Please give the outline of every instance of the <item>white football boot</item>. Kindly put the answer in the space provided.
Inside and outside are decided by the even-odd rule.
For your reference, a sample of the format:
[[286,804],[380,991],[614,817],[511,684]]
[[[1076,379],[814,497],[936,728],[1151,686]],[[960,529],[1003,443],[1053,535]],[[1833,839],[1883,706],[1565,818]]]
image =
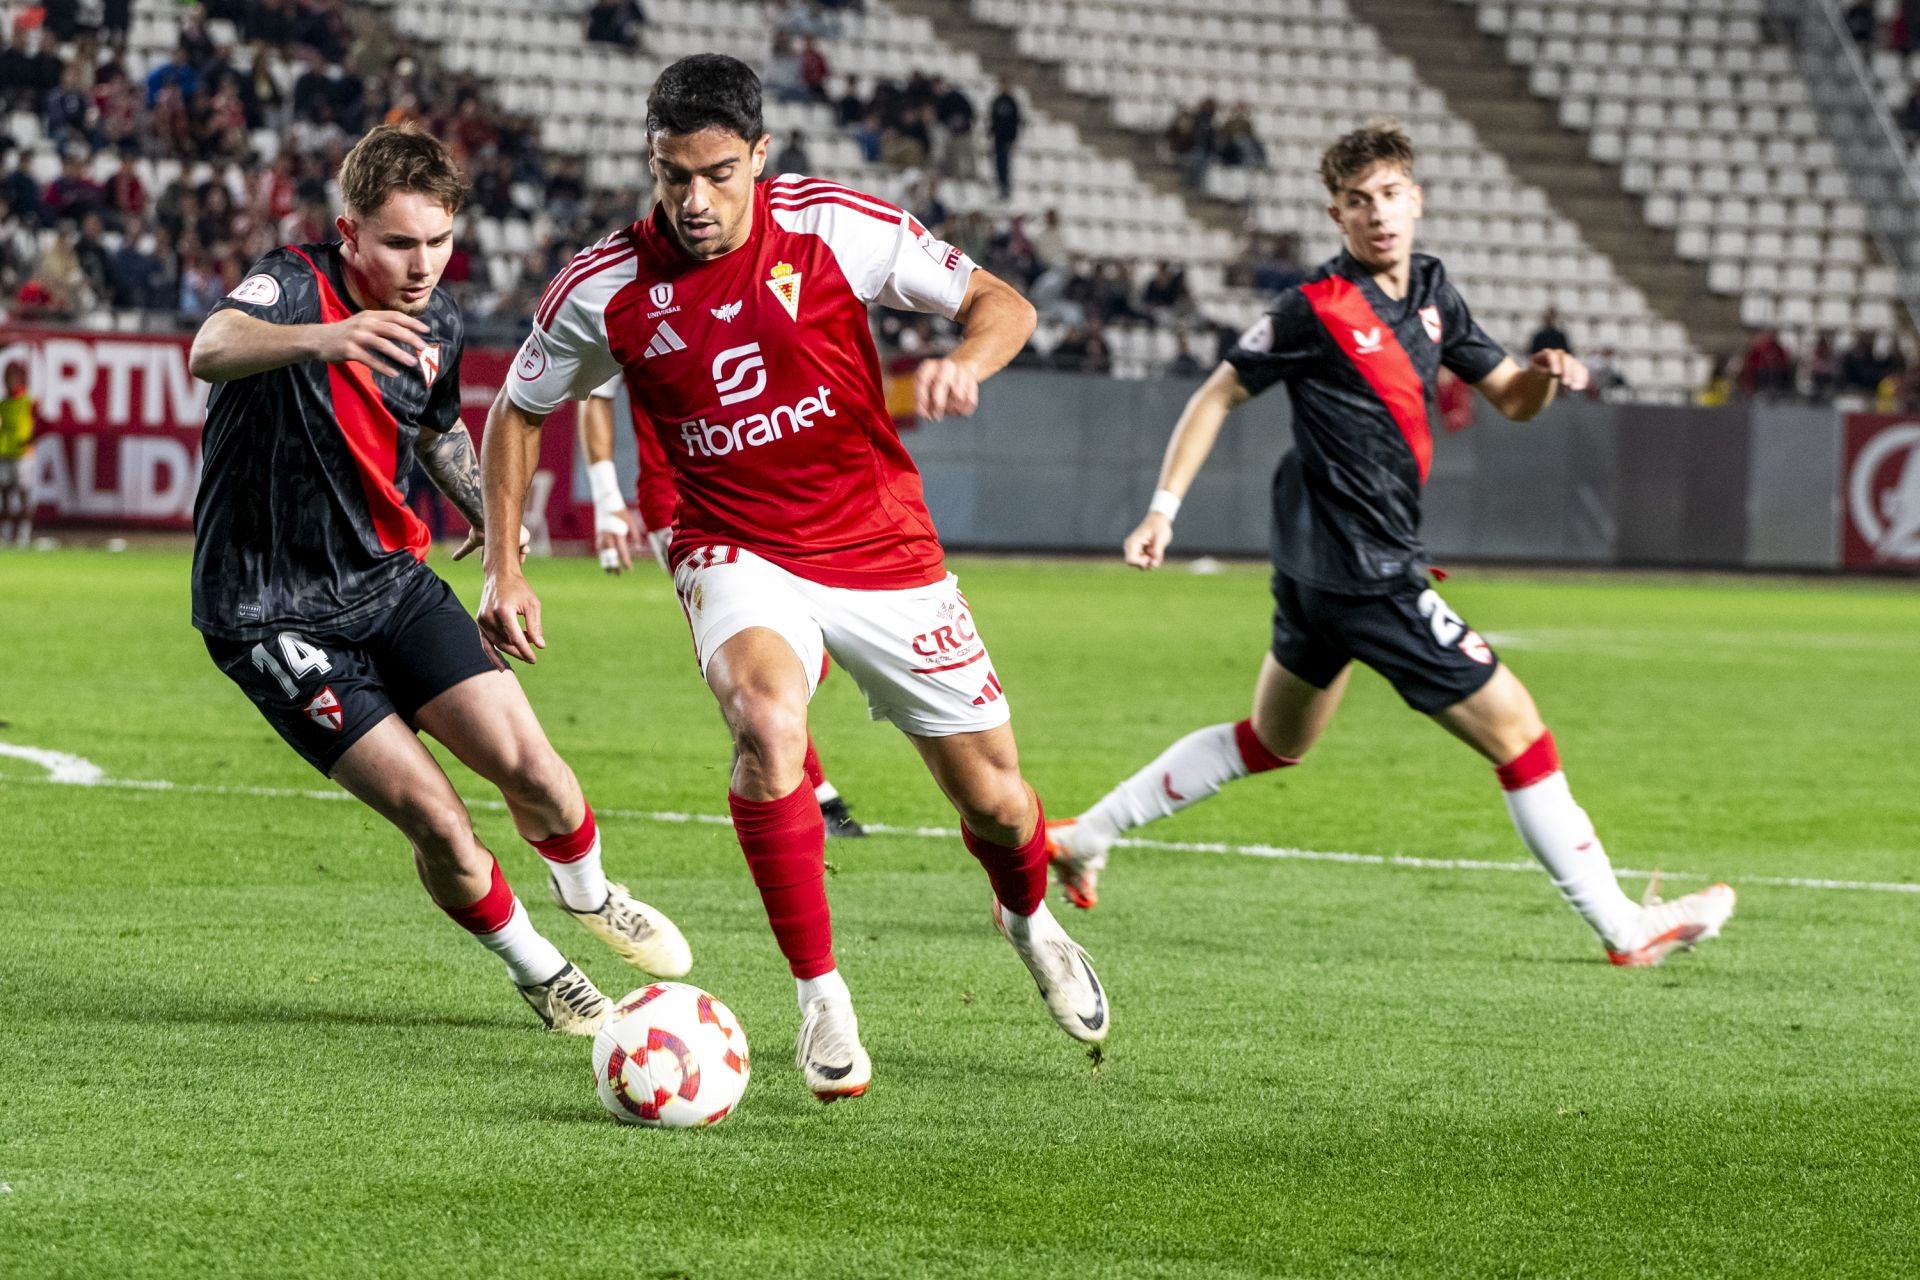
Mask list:
[[1109,1010],[1103,988],[1085,951],[1068,936],[1043,903],[1032,917],[1022,917],[1007,911],[996,899],[993,904],[993,921],[1031,973],[1053,1019],[1069,1036],[1086,1043],[1103,1042],[1110,1026]]
[[1675,949],[1692,949],[1699,941],[1718,936],[1721,927],[1733,913],[1736,899],[1735,891],[1726,883],[1718,883],[1669,902],[1653,901],[1642,908],[1640,937],[1632,946],[1620,949],[1607,947],[1608,960],[1614,965],[1624,967],[1651,967],[1659,964]]
[[1046,839],[1047,853],[1057,881],[1069,901],[1077,908],[1087,910],[1094,908],[1098,901],[1097,885],[1099,874],[1105,867],[1114,838],[1103,838],[1077,817],[1048,823]]
[[808,1088],[821,1102],[862,1096],[871,1084],[871,1061],[858,1036],[858,1022],[850,1001],[831,997],[818,997],[806,1005],[795,1049],[795,1065],[801,1068]]
[[549,887],[554,902],[633,966],[662,978],[678,978],[688,973],[692,963],[690,947],[676,926],[662,912],[633,898],[624,885],[609,882],[607,898],[597,910],[579,911],[567,905],[556,879],[550,876]]
[[569,962],[559,973],[545,983],[516,987],[521,996],[550,1029],[567,1035],[588,1036],[596,1034],[612,1008],[612,1003],[581,970]]

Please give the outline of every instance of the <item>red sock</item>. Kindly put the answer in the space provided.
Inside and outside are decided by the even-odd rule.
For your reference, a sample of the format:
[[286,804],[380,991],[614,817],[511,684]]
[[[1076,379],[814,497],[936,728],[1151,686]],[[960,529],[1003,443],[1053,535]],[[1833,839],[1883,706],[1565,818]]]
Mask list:
[[1276,756],[1262,743],[1255,732],[1250,718],[1233,724],[1235,741],[1244,765],[1250,775],[1299,764],[1299,759]]
[[825,781],[825,776],[813,742],[809,734],[806,751],[803,761],[803,771],[807,784],[816,791]]
[[493,864],[489,889],[478,901],[464,906],[452,907],[441,904],[442,910],[464,929],[476,934],[491,934],[505,927],[511,918],[515,904],[515,897],[496,860]]
[[729,792],[729,802],[734,828],[779,946],[795,978],[815,978],[834,969],[830,916],[824,888],[824,823],[810,785],[804,783],[787,796],[773,801],[751,801]]
[[597,835],[597,827],[593,812],[588,804],[582,823],[575,831],[529,841],[542,858],[550,862],[563,863],[577,862],[592,851]]
[[1018,848],[986,841],[962,825],[963,842],[986,871],[996,897],[1007,910],[1023,916],[1032,914],[1045,900],[1047,885],[1046,825],[1043,810],[1035,794],[1036,823],[1033,835]]

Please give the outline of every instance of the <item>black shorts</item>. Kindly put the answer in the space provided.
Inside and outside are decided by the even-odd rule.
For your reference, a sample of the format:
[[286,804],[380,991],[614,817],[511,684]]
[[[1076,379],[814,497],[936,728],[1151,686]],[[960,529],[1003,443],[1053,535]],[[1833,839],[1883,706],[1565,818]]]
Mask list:
[[207,649],[220,669],[236,683],[292,748],[325,775],[360,737],[392,713],[411,724],[419,709],[439,694],[475,675],[505,669],[483,649],[475,621],[439,576],[423,570],[398,596],[392,608],[345,632],[285,631],[256,642],[205,637]]
[[1276,572],[1271,583],[1274,600],[1272,654],[1290,672],[1318,688],[1326,688],[1350,661],[1358,660],[1386,678],[1409,706],[1429,716],[1457,703],[1479,690],[1493,675],[1499,662],[1491,647],[1430,589],[1411,581],[1380,595],[1350,595],[1323,591]]

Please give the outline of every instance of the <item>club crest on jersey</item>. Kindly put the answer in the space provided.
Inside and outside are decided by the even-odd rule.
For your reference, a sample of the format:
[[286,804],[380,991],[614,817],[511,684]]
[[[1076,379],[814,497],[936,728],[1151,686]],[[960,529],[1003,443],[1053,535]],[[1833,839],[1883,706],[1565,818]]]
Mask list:
[[422,348],[419,357],[419,367],[424,384],[429,387],[433,385],[441,371],[443,358],[441,344],[433,344]]
[[270,274],[258,273],[248,277],[233,289],[228,296],[239,302],[261,306],[270,306],[278,302],[281,296],[280,285]]
[[650,287],[649,298],[655,309],[648,313],[647,318],[652,319],[678,312],[681,308],[673,303],[674,287],[671,282],[661,282]]
[[738,300],[710,310],[715,319],[730,323],[742,310],[743,302]]
[[801,274],[795,271],[791,264],[780,262],[773,267],[770,278],[766,282],[768,286],[792,320],[796,321],[800,298]]
[[304,709],[307,716],[322,727],[338,732],[343,729],[343,711],[340,703],[330,686],[326,686],[307,703]]
[[1429,306],[1419,309],[1418,314],[1429,339],[1438,344],[1442,338],[1442,321],[1438,306]]
[[1369,330],[1352,329],[1352,335],[1356,345],[1356,353],[1363,355],[1377,353],[1382,350],[1383,338],[1380,327],[1376,326]]

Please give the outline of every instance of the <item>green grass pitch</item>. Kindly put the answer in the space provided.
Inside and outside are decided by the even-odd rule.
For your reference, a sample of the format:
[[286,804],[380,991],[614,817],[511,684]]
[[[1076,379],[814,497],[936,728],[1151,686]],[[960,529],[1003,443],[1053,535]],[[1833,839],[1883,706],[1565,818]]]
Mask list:
[[[188,624],[185,554],[68,552],[0,558],[0,742],[82,755],[120,786],[56,786],[29,760],[0,761],[0,1277],[939,1276],[1920,1276],[1920,894],[1899,891],[1920,879],[1920,594],[1912,585],[1464,573],[1442,589],[1531,685],[1617,865],[1666,871],[1671,892],[1726,877],[1742,894],[1726,936],[1655,971],[1617,972],[1539,873],[1136,848],[1117,853],[1096,913],[1056,909],[1098,961],[1116,1016],[1102,1065],[1058,1033],[988,918],[985,879],[955,840],[895,834],[829,846],[839,948],[876,1068],[868,1098],[823,1109],[791,1066],[794,995],[725,827],[640,816],[725,813],[726,746],[665,580],[652,570],[608,581],[586,560],[535,563],[551,648],[524,679],[544,723],[604,814],[610,869],[678,919],[696,949],[694,974],[743,1018],[756,1068],[741,1111],[713,1130],[664,1134],[615,1126],[597,1107],[584,1042],[541,1034],[489,958],[428,904],[397,836],[358,806],[286,793],[325,789],[212,666]],[[962,560],[958,565],[1013,701],[1025,768],[1055,814],[1074,813],[1187,729],[1244,715],[1268,612],[1259,568],[1140,576],[1113,564]],[[1162,840],[1499,863],[1524,862],[1488,768],[1365,674],[1307,767],[1248,782],[1145,834]],[[867,821],[952,825],[907,745],[836,676],[815,701],[814,729],[830,773]],[[475,816],[541,926],[614,993],[639,980],[545,901],[536,860],[495,807]],[[471,605],[478,572],[435,558]],[[455,766],[470,801],[489,794]]]

